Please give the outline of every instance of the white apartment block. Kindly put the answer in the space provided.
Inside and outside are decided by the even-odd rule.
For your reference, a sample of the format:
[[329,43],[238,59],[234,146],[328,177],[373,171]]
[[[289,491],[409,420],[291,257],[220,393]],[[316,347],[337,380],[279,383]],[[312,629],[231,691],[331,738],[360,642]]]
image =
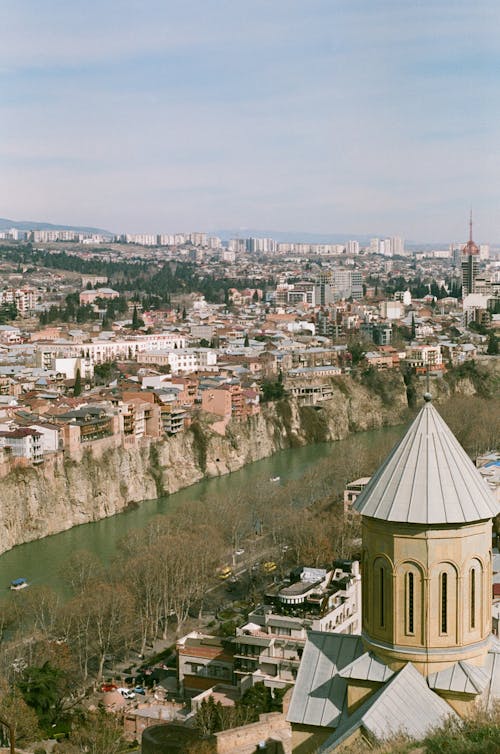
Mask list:
[[246,252],[246,239],[242,239],[236,238],[238,239],[230,239],[228,243],[228,250],[233,251],[238,254],[242,254]]
[[157,236],[154,234],[126,234],[125,239],[127,243],[135,244],[145,246],[153,246],[157,245]]
[[274,606],[262,605],[249,614],[247,623],[237,629],[233,644],[235,648],[234,661],[234,673],[243,690],[260,681],[273,688],[281,688],[294,683],[309,630],[355,634],[361,633],[361,579],[358,561],[336,561],[332,571],[313,568],[303,568],[298,581],[278,589],[273,596]]
[[144,351],[137,354],[137,361],[144,364],[159,365],[169,365],[173,374],[189,373],[193,372],[209,370],[217,365],[217,352],[209,348],[180,348],[155,351]]
[[67,358],[76,357],[90,360],[91,364],[99,364],[110,361],[119,360],[136,360],[138,355],[146,351],[159,351],[165,349],[183,349],[186,345],[186,337],[177,333],[165,332],[145,335],[136,338],[124,339],[95,340],[87,343],[36,343],[37,365],[46,368],[52,368],[54,358]]
[[9,288],[0,291],[0,304],[15,304],[19,313],[24,315],[34,310],[36,303],[36,294],[35,290],[27,287],[17,289]]
[[198,246],[203,247],[207,246],[207,234],[199,232],[195,232],[188,234],[187,238],[188,242],[194,246]]
[[406,349],[406,361],[410,367],[414,367],[439,366],[443,364],[441,349],[440,345],[414,345],[416,346],[411,346]]
[[20,427],[10,431],[0,431],[0,447],[5,448],[9,448],[11,453],[14,458],[21,458],[27,461],[35,463],[43,461],[42,435],[39,431],[29,428]]
[[403,303],[399,301],[391,300],[381,302],[380,307],[380,314],[383,319],[396,320],[403,318],[405,314],[405,307]]

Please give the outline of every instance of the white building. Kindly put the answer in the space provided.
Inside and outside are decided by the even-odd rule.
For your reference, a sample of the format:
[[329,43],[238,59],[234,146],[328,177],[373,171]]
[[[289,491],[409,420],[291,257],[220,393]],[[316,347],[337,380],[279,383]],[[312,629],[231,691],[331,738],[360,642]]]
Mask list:
[[186,337],[176,332],[162,332],[142,335],[135,338],[123,339],[98,339],[85,343],[60,342],[56,343],[36,343],[37,365],[46,368],[52,368],[54,358],[68,358],[75,357],[89,360],[92,365],[118,360],[136,360],[139,354],[148,351],[159,351],[172,348],[183,349],[186,344]]
[[53,452],[57,452],[60,448],[61,443],[60,436],[60,427],[56,425],[46,422],[40,422],[31,425],[31,428],[40,433],[41,437],[42,453]]
[[402,302],[391,300],[381,302],[380,307],[380,313],[382,318],[392,320],[397,320],[403,318],[405,314],[405,308]]
[[21,458],[34,463],[38,463],[43,461],[42,434],[38,431],[31,428],[19,427],[13,430],[0,432],[0,447],[9,448],[11,453],[14,458]]
[[359,254],[360,248],[359,242],[355,240],[349,240],[347,243],[346,247],[346,251],[348,255],[355,255]]
[[181,348],[179,349],[169,349],[154,351],[142,351],[137,354],[137,360],[141,363],[155,365],[169,365],[172,373],[176,374],[181,373],[186,373],[209,370],[217,365],[217,353],[214,349],[206,348]]

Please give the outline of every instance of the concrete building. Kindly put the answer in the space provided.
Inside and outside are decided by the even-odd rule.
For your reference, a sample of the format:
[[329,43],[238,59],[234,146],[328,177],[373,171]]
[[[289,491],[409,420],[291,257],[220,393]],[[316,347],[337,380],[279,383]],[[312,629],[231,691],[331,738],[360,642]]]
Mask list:
[[462,259],[461,263],[462,277],[462,297],[476,292],[475,285],[478,269],[478,263],[480,252],[479,248],[472,239],[472,213],[469,221],[470,229],[469,239],[462,251]]
[[353,505],[359,495],[370,481],[370,477],[362,477],[347,484],[344,493],[343,501],[344,505],[344,513],[351,511]]
[[270,588],[266,595],[266,604],[260,606],[249,614],[247,624],[237,628],[234,643],[234,677],[243,690],[259,681],[272,688],[283,688],[295,682],[307,635],[308,630],[329,631],[351,634],[361,631],[361,579],[358,561],[335,561],[332,570],[304,567],[298,568],[292,573],[289,581]]
[[98,288],[96,289],[91,289],[82,291],[79,296],[79,300],[81,305],[88,304],[92,304],[98,299],[103,299],[108,300],[117,298],[120,296],[119,292],[109,288]]
[[0,431],[0,447],[8,449],[13,459],[22,459],[27,462],[32,463],[39,463],[43,461],[42,433],[36,429],[23,427],[19,427],[9,431]]
[[217,363],[217,352],[212,348],[183,348],[146,351],[138,352],[137,357],[137,361],[144,364],[148,364],[160,366],[165,365],[170,366],[172,374],[189,373],[200,371],[205,371],[215,367]]
[[178,640],[177,644],[179,689],[182,694],[187,697],[195,696],[219,683],[227,683],[232,684],[233,678],[233,649],[230,641],[207,635],[195,631]]
[[446,720],[468,715],[477,703],[490,707],[500,699],[500,644],[492,635],[492,518],[498,514],[500,506],[470,459],[432,405],[430,394],[425,396],[425,406],[353,504],[362,519],[363,579],[363,627],[360,637],[311,632],[308,637],[288,714],[300,752],[317,751],[327,754],[360,738],[372,741],[403,733],[418,739]]
[[8,288],[0,291],[0,304],[15,304],[17,311],[22,315],[27,315],[35,309],[36,301],[36,293],[34,289],[27,287],[21,288]]

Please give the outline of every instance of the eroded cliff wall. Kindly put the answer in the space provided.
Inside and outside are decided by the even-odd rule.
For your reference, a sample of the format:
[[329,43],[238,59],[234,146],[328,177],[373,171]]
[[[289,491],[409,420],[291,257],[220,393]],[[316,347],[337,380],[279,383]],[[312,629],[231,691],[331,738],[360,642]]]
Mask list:
[[225,436],[212,432],[208,418],[196,421],[190,429],[174,437],[159,441],[144,440],[133,446],[110,448],[98,454],[89,447],[78,463],[59,456],[48,459],[42,466],[16,469],[0,481],[0,552],[4,552],[13,546],[59,532],[79,524],[98,520],[124,510],[129,504],[175,492],[206,477],[226,474],[281,450],[314,442],[342,439],[350,433],[401,422],[406,418],[407,409],[405,386],[401,376],[391,376],[390,398],[380,396],[349,379],[335,382],[333,398],[315,407],[300,406],[295,400],[285,400],[263,405],[260,414],[242,422],[230,422]]

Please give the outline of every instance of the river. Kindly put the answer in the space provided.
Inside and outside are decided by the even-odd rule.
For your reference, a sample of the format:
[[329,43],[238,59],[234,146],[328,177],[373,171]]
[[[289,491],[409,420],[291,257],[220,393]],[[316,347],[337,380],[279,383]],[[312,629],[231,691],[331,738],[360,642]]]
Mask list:
[[121,513],[94,523],[76,526],[67,531],[16,547],[0,556],[0,585],[8,586],[11,580],[20,577],[26,578],[30,584],[46,584],[63,596],[67,594],[63,576],[64,569],[73,552],[84,549],[93,552],[107,565],[115,554],[119,540],[132,529],[143,527],[156,515],[167,515],[187,501],[199,498],[208,493],[222,497],[229,496],[243,486],[247,490],[252,490],[258,480],[280,477],[281,483],[299,478],[306,472],[312,473],[326,457],[331,459],[330,471],[337,467],[340,474],[342,461],[337,458],[336,448],[341,445],[356,452],[361,449],[375,446],[386,452],[403,434],[405,426],[401,425],[352,435],[341,441],[313,445],[282,451],[225,476],[205,480],[162,499],[146,501]]

